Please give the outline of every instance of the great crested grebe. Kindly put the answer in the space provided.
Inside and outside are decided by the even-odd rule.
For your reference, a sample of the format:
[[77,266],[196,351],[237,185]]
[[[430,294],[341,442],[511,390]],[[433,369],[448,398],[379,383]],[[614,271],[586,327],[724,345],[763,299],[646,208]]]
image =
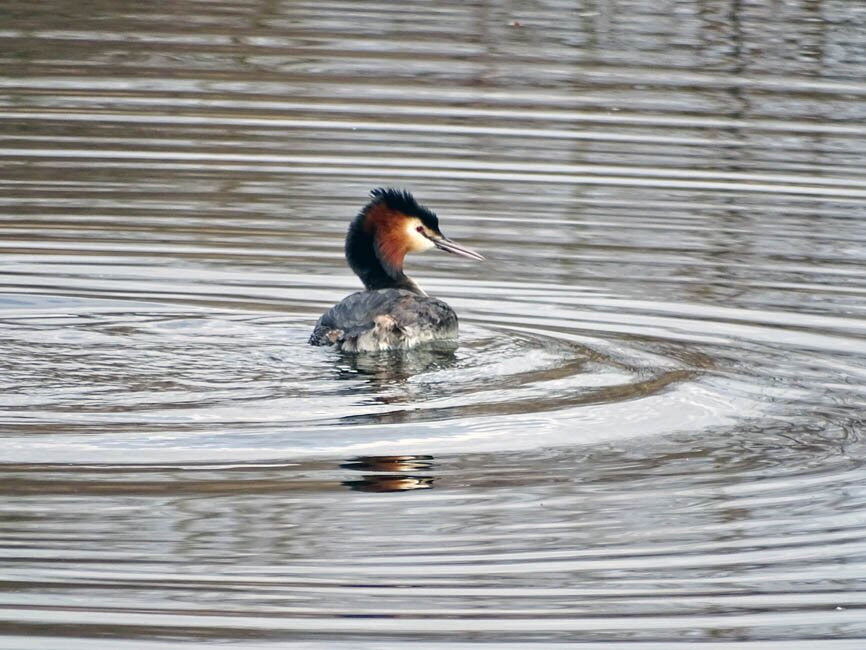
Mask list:
[[428,250],[434,247],[449,253],[476,260],[484,260],[481,255],[446,238],[439,229],[438,218],[432,211],[418,204],[409,192],[380,188],[371,191],[371,200],[350,223],[345,245],[345,253],[349,265],[362,281],[366,290],[348,296],[320,317],[309,340],[310,345],[334,345],[346,352],[364,352],[411,348],[418,344],[443,339],[456,339],[458,320],[455,312],[444,302],[428,295],[402,270],[406,253]]

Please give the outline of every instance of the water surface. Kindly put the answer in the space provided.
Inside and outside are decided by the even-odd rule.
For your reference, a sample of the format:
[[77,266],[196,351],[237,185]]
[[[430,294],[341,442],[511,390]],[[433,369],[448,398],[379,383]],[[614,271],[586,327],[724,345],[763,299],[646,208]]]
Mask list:
[[[566,643],[654,650],[708,642],[719,648],[859,648],[866,640],[866,474],[863,437],[866,398],[866,11],[854,2],[616,2],[467,5],[247,2],[6,3],[0,29],[0,487],[1,501],[0,648],[158,649],[209,642],[238,647],[371,648],[397,644],[457,648],[483,641],[520,649]],[[486,254],[482,265],[433,253],[409,260],[409,274],[461,314],[458,349],[355,357],[305,345],[317,315],[359,286],[341,258],[344,229],[375,186],[406,187],[439,214],[445,234]]]

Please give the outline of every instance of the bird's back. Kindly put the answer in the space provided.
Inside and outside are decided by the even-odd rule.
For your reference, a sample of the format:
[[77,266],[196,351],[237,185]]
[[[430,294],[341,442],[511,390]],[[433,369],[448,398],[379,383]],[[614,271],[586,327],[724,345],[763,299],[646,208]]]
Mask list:
[[323,314],[318,321],[308,343],[315,345],[337,345],[340,349],[350,352],[374,351],[399,348],[409,348],[428,341],[457,338],[457,314],[444,302],[435,298],[418,294],[404,289],[388,288],[358,292],[347,297]]

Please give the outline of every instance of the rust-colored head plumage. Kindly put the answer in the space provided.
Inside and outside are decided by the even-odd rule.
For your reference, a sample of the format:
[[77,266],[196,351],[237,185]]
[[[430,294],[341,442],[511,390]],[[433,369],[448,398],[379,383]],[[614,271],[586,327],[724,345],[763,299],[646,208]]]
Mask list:
[[405,255],[410,252],[418,252],[432,248],[434,239],[443,237],[438,226],[438,218],[433,212],[417,203],[412,195],[405,191],[379,188],[371,193],[372,199],[362,212],[363,216],[362,224],[364,231],[371,236],[378,258],[389,271],[402,272]]
[[404,259],[407,253],[424,251],[434,247],[459,255],[476,259],[483,259],[480,255],[453,242],[442,235],[436,214],[418,203],[410,193],[404,190],[378,188],[371,191],[371,199],[351,223],[346,241],[346,255],[350,266],[362,280],[368,289],[391,287],[405,288],[418,293],[423,293],[417,285],[403,273]]

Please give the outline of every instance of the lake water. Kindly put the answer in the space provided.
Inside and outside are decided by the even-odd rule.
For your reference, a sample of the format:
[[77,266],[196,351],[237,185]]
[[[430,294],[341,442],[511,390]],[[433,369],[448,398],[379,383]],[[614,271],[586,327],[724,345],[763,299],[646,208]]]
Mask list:
[[[228,1],[37,3],[11,0],[0,5],[0,648],[156,650],[194,645],[247,648],[513,647],[668,648],[864,648],[866,630],[866,4],[839,0],[394,3]],[[346,225],[377,186],[406,187],[439,215],[445,234],[485,254],[482,264],[434,253],[408,259],[409,274],[460,313],[459,349],[351,357],[305,343],[319,313],[360,286],[341,255]]]

